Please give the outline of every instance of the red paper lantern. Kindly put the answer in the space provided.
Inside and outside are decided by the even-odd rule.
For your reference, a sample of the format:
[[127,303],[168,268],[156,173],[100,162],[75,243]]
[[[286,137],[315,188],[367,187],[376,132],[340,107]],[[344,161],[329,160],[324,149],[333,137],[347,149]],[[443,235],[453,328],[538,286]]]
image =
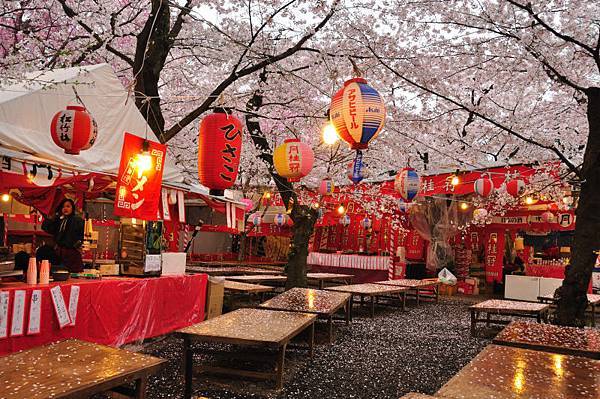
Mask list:
[[522,195],[525,189],[525,183],[524,181],[519,179],[515,179],[510,181],[506,183],[506,190],[509,195],[516,198]]
[[478,179],[474,182],[474,192],[483,197],[487,197],[493,193],[494,189],[494,184],[492,180],[487,177],[483,177]]
[[274,165],[277,173],[291,182],[298,182],[302,178],[309,174],[312,169],[314,162],[314,154],[311,147],[297,139],[286,139],[283,143],[275,149],[273,156]]
[[78,155],[80,151],[90,149],[96,140],[98,129],[96,122],[83,106],[77,105],[69,105],[66,109],[55,114],[51,123],[51,136],[55,144],[64,149],[65,153],[73,155]]
[[224,190],[231,187],[236,182],[242,147],[242,124],[239,119],[232,115],[230,109],[216,108],[213,113],[206,116],[200,123],[198,141],[198,174],[200,183],[209,188],[212,195],[224,195]]
[[330,178],[326,178],[321,181],[319,188],[319,193],[324,196],[328,196],[333,194],[335,190],[335,186],[333,182]]

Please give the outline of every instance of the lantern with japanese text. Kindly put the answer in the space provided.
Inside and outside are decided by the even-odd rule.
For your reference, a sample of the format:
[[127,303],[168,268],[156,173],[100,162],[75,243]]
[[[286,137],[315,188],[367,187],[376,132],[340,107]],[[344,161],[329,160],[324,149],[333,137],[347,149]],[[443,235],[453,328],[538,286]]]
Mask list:
[[311,147],[297,139],[286,139],[283,144],[277,147],[273,154],[273,161],[277,173],[291,182],[298,182],[302,178],[308,175],[312,169],[314,162],[314,154]]
[[363,228],[367,230],[371,228],[372,224],[372,220],[367,217],[365,217],[361,222]]
[[509,195],[516,198],[522,195],[525,189],[525,183],[523,180],[517,179],[513,179],[515,180],[511,180],[506,183],[506,190]]
[[260,213],[257,212],[251,215],[250,214],[249,220],[253,225],[257,226],[261,225],[262,221],[262,217],[261,217]]
[[280,227],[285,226],[288,220],[288,219],[287,215],[280,213],[279,213],[274,216],[274,224]]
[[358,184],[364,179],[369,177],[369,171],[365,164],[362,164],[360,168],[358,168],[358,172],[356,172],[356,160],[349,163],[347,171],[347,176],[354,184]]
[[349,215],[345,215],[339,219],[339,223],[343,225],[344,226],[348,226],[350,224],[351,220],[350,216]]
[[319,193],[324,196],[329,196],[333,194],[335,189],[335,186],[333,182],[330,178],[326,178],[321,181],[319,188]]
[[547,223],[551,223],[555,221],[555,217],[554,213],[553,213],[549,211],[542,213],[541,217],[542,221],[546,222]]
[[242,202],[245,206],[245,211],[247,212],[251,211],[254,207],[254,203],[251,199],[247,198],[243,198],[239,201]]
[[200,183],[209,188],[212,195],[224,195],[224,190],[229,188],[236,182],[242,149],[242,124],[240,120],[231,114],[231,110],[223,108],[215,108],[214,112],[206,116],[200,123],[198,139],[198,174]]
[[79,105],[68,105],[66,109],[55,114],[51,123],[51,136],[55,144],[63,149],[66,154],[77,155],[83,150],[90,149],[97,139],[98,126],[96,122],[83,106]]
[[416,171],[412,168],[404,168],[396,175],[394,185],[395,190],[399,193],[401,198],[406,202],[410,202],[416,197],[420,189],[420,178]]
[[483,197],[487,197],[493,193],[494,189],[494,184],[492,180],[490,178],[486,177],[481,177],[474,182],[474,192],[478,194],[479,196]]

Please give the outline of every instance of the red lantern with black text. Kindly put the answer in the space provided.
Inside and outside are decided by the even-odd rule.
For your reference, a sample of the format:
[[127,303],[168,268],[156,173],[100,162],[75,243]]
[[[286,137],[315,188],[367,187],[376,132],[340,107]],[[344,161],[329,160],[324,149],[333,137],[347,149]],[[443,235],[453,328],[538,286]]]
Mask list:
[[198,141],[198,174],[200,183],[209,188],[212,195],[224,195],[224,190],[231,187],[236,182],[242,147],[242,122],[231,114],[230,110],[222,108],[216,108],[213,113],[206,116],[200,123]]
[[87,111],[85,107],[80,105],[69,105],[66,109],[55,114],[51,123],[51,136],[55,144],[64,149],[66,154],[77,155],[83,150],[86,150],[92,147],[97,138],[98,127],[96,122],[93,118]]

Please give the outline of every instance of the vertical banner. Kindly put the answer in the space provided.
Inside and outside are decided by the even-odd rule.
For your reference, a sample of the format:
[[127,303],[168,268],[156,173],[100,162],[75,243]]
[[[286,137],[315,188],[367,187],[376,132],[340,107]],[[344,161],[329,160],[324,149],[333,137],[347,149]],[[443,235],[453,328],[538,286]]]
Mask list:
[[183,191],[177,191],[177,202],[178,206],[179,222],[184,223],[186,222],[185,208],[184,195]]
[[168,197],[169,195],[167,190],[166,189],[162,189],[161,201],[162,209],[162,216],[164,221],[171,221],[171,217],[170,213]]
[[55,286],[50,290],[51,296],[53,303],[58,322],[61,329],[71,324],[71,321],[68,312],[60,286]]
[[11,326],[11,336],[20,336],[24,334],[24,328],[25,306],[25,302],[26,290],[17,290],[14,292],[13,309],[12,319]]
[[8,319],[9,297],[9,291],[1,291],[0,294],[0,338],[6,338],[8,335]]
[[485,244],[485,270],[486,280],[489,284],[495,281],[501,282],[503,275],[503,260],[505,239],[503,231],[492,231],[487,236]]
[[40,334],[41,330],[41,314],[42,290],[33,290],[30,301],[29,318],[28,326],[28,330],[27,335],[33,335]]
[[116,192],[116,199],[113,213],[117,216],[136,218],[146,220],[155,220],[159,211],[159,202],[161,198],[161,186],[166,154],[166,146],[125,132],[121,156]]
[[69,301],[68,310],[71,322],[70,326],[75,326],[76,322],[78,304],[80,289],[80,287],[76,285],[72,285],[71,288]]

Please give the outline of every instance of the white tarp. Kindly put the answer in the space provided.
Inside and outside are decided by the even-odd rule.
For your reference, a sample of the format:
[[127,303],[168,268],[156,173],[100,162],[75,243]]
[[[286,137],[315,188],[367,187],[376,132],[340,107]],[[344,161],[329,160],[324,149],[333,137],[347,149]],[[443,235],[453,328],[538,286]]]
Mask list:
[[[116,175],[118,171],[124,132],[128,132],[153,141],[158,141],[154,134],[135,105],[134,100],[123,86],[108,64],[61,69],[27,74],[26,80],[17,84],[0,88],[0,154],[6,154],[7,150],[13,150],[85,170],[108,173]],[[98,125],[98,138],[93,147],[76,155],[68,155],[51,140],[50,123],[55,113],[66,108],[70,104],[77,104],[73,86]],[[179,182],[184,179],[167,154],[166,165],[163,176],[164,182]]]

